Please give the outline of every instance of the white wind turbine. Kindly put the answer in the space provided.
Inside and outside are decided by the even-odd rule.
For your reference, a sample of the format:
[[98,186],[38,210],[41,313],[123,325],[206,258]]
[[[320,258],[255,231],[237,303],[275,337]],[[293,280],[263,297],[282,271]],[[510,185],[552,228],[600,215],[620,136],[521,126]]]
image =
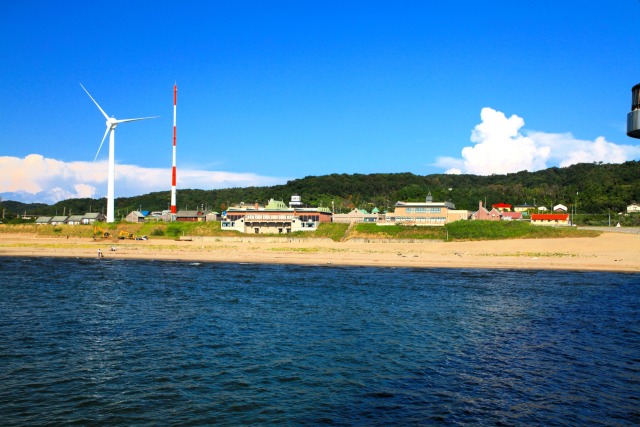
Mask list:
[[88,95],[102,113],[106,120],[106,130],[98,150],[94,159],[95,162],[108,133],[110,133],[109,148],[108,182],[107,197],[107,222],[110,223],[114,222],[114,192],[115,170],[114,145],[114,137],[115,129],[119,123],[123,123],[155,118],[160,116],[138,118],[117,120],[113,117],[109,117],[90,94],[82,84],[80,84],[83,89]]

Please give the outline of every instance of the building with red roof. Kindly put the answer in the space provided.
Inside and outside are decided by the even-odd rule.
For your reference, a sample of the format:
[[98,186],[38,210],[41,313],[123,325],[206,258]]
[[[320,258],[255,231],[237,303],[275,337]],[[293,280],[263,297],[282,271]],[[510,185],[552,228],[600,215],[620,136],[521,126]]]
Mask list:
[[569,214],[531,214],[531,224],[537,225],[558,226],[566,226],[570,225],[569,220]]
[[521,220],[522,218],[522,212],[502,212],[502,220]]

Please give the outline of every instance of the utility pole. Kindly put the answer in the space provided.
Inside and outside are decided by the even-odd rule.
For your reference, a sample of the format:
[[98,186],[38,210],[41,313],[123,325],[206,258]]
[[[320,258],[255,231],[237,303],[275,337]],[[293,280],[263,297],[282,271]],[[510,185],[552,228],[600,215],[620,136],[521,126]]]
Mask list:
[[578,198],[579,193],[577,190],[576,195],[576,197],[574,207],[574,221],[576,221],[577,212],[577,208]]

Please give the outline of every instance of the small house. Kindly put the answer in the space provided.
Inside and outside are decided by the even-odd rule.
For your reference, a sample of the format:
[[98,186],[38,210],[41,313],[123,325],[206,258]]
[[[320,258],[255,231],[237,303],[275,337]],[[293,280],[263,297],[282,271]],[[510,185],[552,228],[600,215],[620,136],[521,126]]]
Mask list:
[[130,212],[125,218],[126,221],[132,223],[143,223],[145,220],[146,215],[143,214],[143,212],[135,210],[135,211]]
[[106,222],[106,218],[107,219],[105,215],[101,213],[85,213],[82,218],[82,224],[92,224],[96,222]]
[[53,217],[45,216],[41,216],[36,218],[35,223],[36,224],[40,225],[45,224],[49,224],[49,223],[52,218]]
[[218,212],[212,211],[210,212],[209,212],[205,215],[205,219],[207,222],[212,221],[217,221],[220,219],[220,215]]
[[627,206],[627,213],[639,213],[640,211],[640,204],[634,203]]
[[82,221],[83,215],[71,215],[67,220],[67,224],[70,225],[78,225],[82,224]]
[[502,212],[502,220],[508,220],[506,221],[513,220],[521,220],[522,218],[522,212]]
[[68,219],[68,216],[55,216],[50,219],[49,224],[54,225],[62,225],[66,223]]
[[529,203],[523,203],[525,204],[515,205],[514,207],[514,211],[517,212],[528,212],[531,210],[535,210],[535,206],[531,205],[527,204]]
[[176,221],[185,222],[202,222],[206,221],[206,217],[202,211],[196,210],[184,210],[182,211],[178,211],[176,215]]
[[486,209],[483,205],[482,201],[479,201],[479,209],[471,215],[471,220],[491,220],[495,221],[500,220],[501,213],[498,209],[494,208],[490,211]]
[[568,208],[564,205],[562,204],[558,204],[553,207],[553,211],[559,213],[563,212],[564,213],[568,212]]

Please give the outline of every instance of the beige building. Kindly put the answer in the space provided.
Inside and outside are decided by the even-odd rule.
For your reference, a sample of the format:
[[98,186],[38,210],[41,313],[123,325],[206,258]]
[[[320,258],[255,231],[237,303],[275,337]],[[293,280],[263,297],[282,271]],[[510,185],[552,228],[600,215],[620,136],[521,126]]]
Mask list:
[[384,215],[380,214],[378,209],[374,208],[370,214],[365,210],[355,208],[348,213],[344,214],[333,214],[333,222],[340,223],[376,223],[384,219]]
[[434,202],[430,193],[426,197],[425,202],[406,202],[400,201],[396,202],[394,212],[385,214],[385,225],[394,224],[424,226],[443,226],[447,223],[459,220],[468,219],[469,212],[465,210],[456,210],[454,204],[450,202]]

